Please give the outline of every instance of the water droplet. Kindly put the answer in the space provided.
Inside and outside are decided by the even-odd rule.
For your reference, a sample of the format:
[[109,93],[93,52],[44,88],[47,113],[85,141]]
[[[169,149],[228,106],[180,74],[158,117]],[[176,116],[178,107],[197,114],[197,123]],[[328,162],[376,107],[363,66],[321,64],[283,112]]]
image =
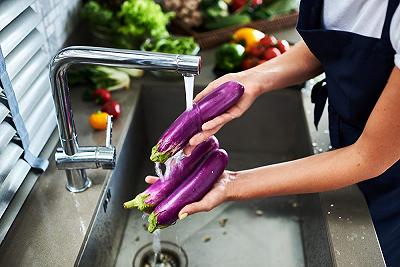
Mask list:
[[317,145],[316,141],[315,143],[314,141],[312,144],[313,147],[316,147]]
[[330,207],[334,207],[334,204],[330,204]]
[[328,215],[332,213],[330,212],[329,210],[327,213]]

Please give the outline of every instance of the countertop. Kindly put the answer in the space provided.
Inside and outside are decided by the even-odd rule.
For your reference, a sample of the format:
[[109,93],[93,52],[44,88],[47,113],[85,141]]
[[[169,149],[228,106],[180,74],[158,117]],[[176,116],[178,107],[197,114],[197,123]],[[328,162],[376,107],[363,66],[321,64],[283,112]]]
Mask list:
[[[104,182],[110,175],[112,171],[98,170],[89,170],[88,174],[93,183],[92,187],[83,193],[76,194],[68,192],[65,188],[66,177],[64,172],[56,169],[53,154],[50,159],[50,165],[47,171],[40,176],[13,224],[2,245],[0,256],[0,266],[73,266],[80,249],[94,213],[99,199],[104,189]],[[364,199],[355,186],[344,189],[320,194],[321,202],[323,209],[326,213],[326,218],[333,255],[337,266],[384,266],[378,242]],[[114,93],[113,97],[121,103],[123,111],[121,118],[114,124],[113,133],[113,141],[119,151],[121,147],[138,97],[139,86],[144,82],[157,80],[147,73],[143,79],[133,79],[131,89]],[[104,144],[105,132],[94,132],[89,126],[87,122],[88,115],[98,108],[93,104],[82,102],[80,98],[81,92],[77,90],[72,90],[72,101],[80,145],[99,145]],[[310,101],[310,86],[306,87],[303,91],[303,99],[311,136],[316,152],[325,151],[329,145],[326,113],[318,133],[312,125],[312,105]],[[212,51],[204,51],[202,55],[205,63],[202,69],[201,75],[196,78],[196,84],[205,85],[214,78],[211,61]],[[293,30],[277,33],[278,38],[285,38],[295,42],[299,37]]]

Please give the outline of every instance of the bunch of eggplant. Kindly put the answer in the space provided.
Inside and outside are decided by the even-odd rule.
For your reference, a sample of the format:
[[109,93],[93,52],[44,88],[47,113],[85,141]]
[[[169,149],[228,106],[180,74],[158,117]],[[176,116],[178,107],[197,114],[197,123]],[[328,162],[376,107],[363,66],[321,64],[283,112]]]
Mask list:
[[[228,156],[225,150],[219,148],[218,140],[213,136],[197,146],[190,155],[176,161],[170,161],[170,165],[163,178],[158,180],[143,192],[139,194],[132,200],[124,203],[124,207],[130,209],[135,208],[150,214],[148,230],[151,233],[158,229],[164,228],[174,223],[178,218],[179,211],[188,204],[201,200],[210,190],[226,168],[228,161]],[[219,86],[199,101],[193,104],[193,108],[185,111],[177,118],[163,134],[157,144],[153,147],[150,159],[155,162],[164,163],[184,148],[192,136],[201,131],[202,124],[224,113],[236,103],[244,93],[243,85],[234,81],[229,81]]]

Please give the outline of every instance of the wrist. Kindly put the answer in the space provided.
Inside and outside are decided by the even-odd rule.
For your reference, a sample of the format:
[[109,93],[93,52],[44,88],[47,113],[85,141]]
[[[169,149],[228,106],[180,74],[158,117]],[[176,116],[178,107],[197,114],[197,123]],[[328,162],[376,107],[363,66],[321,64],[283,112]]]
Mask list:
[[267,92],[273,90],[273,75],[270,75],[270,72],[266,71],[263,65],[267,63],[263,64],[248,70],[246,70],[240,73],[242,75],[243,79],[248,81],[247,84],[251,84],[249,93],[256,98],[262,94]]
[[240,199],[238,190],[237,183],[238,178],[240,178],[239,172],[229,171],[224,172],[226,173],[225,186],[225,191],[226,195],[225,197],[227,201],[238,200]]

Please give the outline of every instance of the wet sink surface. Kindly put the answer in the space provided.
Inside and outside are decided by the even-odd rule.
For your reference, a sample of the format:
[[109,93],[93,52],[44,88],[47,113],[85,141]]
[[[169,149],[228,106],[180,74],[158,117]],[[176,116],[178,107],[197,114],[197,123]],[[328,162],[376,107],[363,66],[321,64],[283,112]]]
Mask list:
[[[177,244],[186,252],[190,266],[208,267],[235,266],[332,266],[324,219],[321,212],[318,194],[309,195],[271,198],[239,202],[226,203],[211,212],[193,215],[169,228],[161,230],[161,240]],[[93,258],[107,265],[131,266],[135,255],[142,247],[152,242],[153,236],[144,229],[146,222],[141,213],[134,211],[129,212],[121,210],[121,201],[129,199],[144,189],[143,179],[145,175],[154,174],[154,168],[148,159],[151,147],[156,143],[163,130],[184,110],[184,90],[179,86],[168,88],[158,85],[147,85],[142,88],[141,95],[126,143],[109,186],[114,197],[109,202],[109,211],[100,210],[93,222],[86,246],[82,248],[79,266],[93,265]],[[299,90],[292,88],[264,95],[258,99],[251,109],[241,118],[236,120],[224,128],[217,134],[221,147],[228,151],[230,158],[228,169],[237,170],[256,167],[303,157],[312,153],[308,131]],[[222,219],[228,220],[223,228],[220,224]],[[110,253],[105,243],[113,247]],[[105,247],[94,248],[96,243]],[[101,253],[106,251],[107,258]]]

